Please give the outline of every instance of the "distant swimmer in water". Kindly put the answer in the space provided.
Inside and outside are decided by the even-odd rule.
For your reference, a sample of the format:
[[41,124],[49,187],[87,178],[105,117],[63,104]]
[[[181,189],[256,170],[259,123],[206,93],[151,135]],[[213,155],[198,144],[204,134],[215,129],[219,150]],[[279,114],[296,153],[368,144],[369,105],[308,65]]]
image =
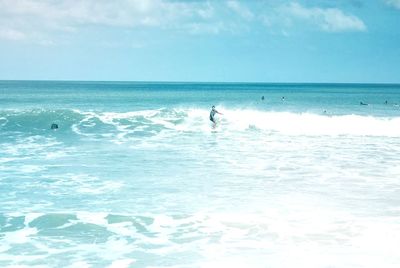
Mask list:
[[215,106],[212,106],[212,108],[210,112],[210,121],[212,121],[215,127],[216,123],[215,116],[216,112],[217,114],[221,114],[222,116],[222,113],[218,112],[215,108]]
[[368,105],[368,104],[361,101],[360,104],[361,105]]
[[59,128],[58,125],[59,124],[54,123],[52,124],[51,125],[51,129],[54,130],[55,130]]
[[280,99],[283,101],[285,101],[285,97],[284,96]]
[[388,104],[388,103],[387,99],[384,104]]
[[261,100],[264,100],[265,99],[263,95],[261,98]]

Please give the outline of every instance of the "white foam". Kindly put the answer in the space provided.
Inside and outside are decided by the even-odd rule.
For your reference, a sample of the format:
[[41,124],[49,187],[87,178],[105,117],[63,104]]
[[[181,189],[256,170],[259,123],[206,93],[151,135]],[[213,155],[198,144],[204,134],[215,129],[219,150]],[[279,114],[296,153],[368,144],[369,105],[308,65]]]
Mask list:
[[12,244],[22,244],[30,242],[32,236],[36,235],[38,231],[37,230],[36,228],[25,228],[11,232],[9,232],[5,233],[4,241],[7,241]]
[[107,226],[107,230],[108,230],[119,235],[130,237],[135,237],[136,235],[136,231],[132,224],[132,222],[119,222],[121,223],[117,223],[109,224]]
[[89,223],[99,225],[108,225],[107,220],[106,218],[108,214],[107,213],[97,212],[78,212],[77,214],[77,218],[81,221],[85,223]]
[[113,261],[111,265],[110,264],[109,268],[122,268],[131,267],[131,265],[135,263],[135,260],[133,259],[120,259],[122,260],[117,260]]
[[[314,197],[298,194],[289,199],[284,198],[279,202],[281,206],[270,206],[263,211],[256,213],[241,211],[227,213],[200,211],[195,214],[177,218],[161,214],[146,215],[154,219],[154,223],[146,226],[155,237],[140,236],[130,221],[109,224],[106,220],[108,213],[81,212],[77,214],[79,222],[90,223],[105,227],[114,234],[105,242],[98,242],[91,244],[69,244],[68,248],[53,250],[47,250],[47,254],[71,254],[72,266],[91,267],[86,257],[95,256],[105,261],[111,261],[110,267],[130,267],[136,263],[135,252],[140,251],[162,257],[178,254],[190,257],[194,252],[200,257],[191,262],[192,266],[207,267],[242,267],[246,266],[257,267],[269,266],[274,267],[325,267],[329,264],[333,267],[373,267],[380,264],[384,267],[395,267],[400,260],[397,256],[397,246],[400,240],[400,231],[397,219],[383,216],[379,221],[376,217],[361,217],[346,213],[339,208],[330,206],[325,202],[315,203]],[[31,238],[36,234],[35,228],[25,228],[14,232],[4,238],[5,243],[0,249],[7,250],[14,241],[21,243],[30,243],[46,252],[47,242]],[[38,259],[44,255],[37,255],[30,259],[25,258],[19,259],[16,263]],[[40,214],[32,214],[25,218],[28,223]],[[183,239],[188,238],[189,242],[174,242],[176,238]],[[14,256],[4,255],[0,259],[11,260]],[[68,242],[68,237],[64,237],[61,242]],[[218,237],[217,241],[212,241],[211,237]],[[183,265],[177,262],[176,267]]]
[[21,172],[28,173],[34,173],[39,172],[45,170],[45,168],[40,166],[34,165],[23,165],[19,167],[19,169]]
[[34,220],[39,217],[43,216],[45,214],[43,213],[29,213],[25,215],[25,219],[24,223],[26,227],[27,226]]
[[[126,112],[88,112],[82,113],[86,117],[78,123],[71,126],[72,130],[80,135],[94,138],[103,137],[116,144],[122,144],[131,140],[143,142],[153,137],[135,135],[135,132],[147,132],[159,138],[174,135],[178,135],[182,132],[200,132],[210,136],[211,131],[217,131],[222,134],[226,134],[247,131],[260,131],[268,133],[280,133],[285,135],[320,136],[337,136],[341,135],[354,136],[375,136],[400,137],[400,117],[379,117],[355,115],[323,115],[308,113],[277,112],[246,109],[225,109],[221,106],[220,110],[224,115],[216,115],[218,123],[217,128],[213,129],[209,117],[209,110],[193,108],[163,109]],[[103,123],[114,127],[114,130],[110,130],[103,133],[97,133],[87,132],[83,126],[95,118]]]
[[67,156],[67,155],[66,151],[58,150],[59,151],[50,152],[46,153],[45,158],[48,159],[56,159],[61,158]]
[[122,182],[110,181],[103,181],[97,180],[97,184],[96,182],[94,182],[95,186],[89,182],[84,183],[80,185],[81,186],[77,188],[78,193],[98,195],[105,193],[109,193],[113,191],[115,191],[123,187],[124,184]]
[[20,160],[19,158],[13,157],[1,157],[0,159],[0,163],[5,163],[12,162],[16,160]]
[[[307,113],[271,112],[252,110],[220,110],[224,113],[219,117],[221,128],[225,129],[241,131],[253,128],[256,129],[274,131],[291,135],[348,135],[371,136],[387,136],[400,137],[400,117],[390,118],[384,118],[368,116],[352,115],[344,115],[330,116]],[[208,125],[208,111],[204,110],[190,110],[188,113],[187,123],[193,127],[196,127],[194,121],[207,121]],[[204,123],[200,126],[196,128],[205,129]]]
[[77,267],[84,268],[89,268],[93,267],[87,262],[82,260],[77,261],[73,262],[73,264],[67,267],[73,268]]
[[[400,137],[400,117],[379,117],[355,115],[335,115],[331,116],[308,113],[275,112],[246,109],[227,109],[221,108],[222,115],[216,115],[219,122],[220,129],[224,131],[243,131],[251,129],[255,129],[271,131],[291,135],[345,135],[368,136],[381,136]],[[133,112],[119,113],[109,113],[89,114],[99,118],[102,122],[116,126],[117,129],[123,133],[128,133],[132,130],[127,129],[127,125],[121,125],[118,120],[123,119],[130,119],[133,124],[138,116],[144,117],[153,124],[161,125],[166,129],[178,131],[210,131],[209,111],[204,109],[191,109],[157,110],[149,110]],[[170,120],[183,120],[183,123],[175,124],[171,123]],[[144,126],[140,126],[142,130]]]
[[87,174],[77,174],[68,173],[57,176],[56,178],[49,176],[42,176],[45,178],[50,178],[54,181],[51,186],[50,190],[53,191],[53,195],[63,194],[67,191],[71,191],[72,188],[74,192],[79,194],[94,195],[98,195],[106,193],[110,193],[118,190],[124,186],[124,184],[122,181],[112,180],[107,180],[99,178],[95,176],[91,176]]

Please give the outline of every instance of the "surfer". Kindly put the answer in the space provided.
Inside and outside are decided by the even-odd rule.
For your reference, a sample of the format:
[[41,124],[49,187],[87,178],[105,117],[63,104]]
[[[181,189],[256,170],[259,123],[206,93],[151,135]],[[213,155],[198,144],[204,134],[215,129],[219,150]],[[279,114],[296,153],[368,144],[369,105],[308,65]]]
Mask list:
[[361,101],[360,104],[361,105],[368,105],[368,104]]
[[218,112],[215,108],[215,106],[212,106],[212,108],[210,112],[210,122],[211,120],[214,124],[215,126],[216,124],[216,122],[215,117],[214,119],[216,113],[219,114],[223,115],[221,114],[223,113]]

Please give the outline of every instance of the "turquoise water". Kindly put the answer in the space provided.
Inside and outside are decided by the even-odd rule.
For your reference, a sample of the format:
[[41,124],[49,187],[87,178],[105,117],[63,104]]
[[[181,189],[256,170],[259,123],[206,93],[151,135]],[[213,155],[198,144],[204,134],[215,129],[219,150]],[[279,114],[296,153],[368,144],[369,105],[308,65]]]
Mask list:
[[[0,81],[0,267],[39,267],[340,267],[399,267],[400,219],[400,85],[308,84],[152,83]],[[213,128],[208,118],[211,105],[224,114],[218,116],[218,126]],[[49,129],[52,122],[60,125],[58,130]],[[359,105],[360,101],[369,105]]]

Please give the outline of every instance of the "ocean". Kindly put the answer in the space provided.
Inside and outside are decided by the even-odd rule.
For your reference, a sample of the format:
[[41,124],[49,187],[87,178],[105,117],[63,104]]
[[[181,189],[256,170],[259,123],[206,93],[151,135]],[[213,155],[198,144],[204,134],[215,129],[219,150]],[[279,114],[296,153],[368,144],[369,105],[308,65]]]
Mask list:
[[[285,267],[289,268],[336,267],[400,267],[400,85],[217,83],[77,82],[47,81],[0,81],[0,267]],[[208,120],[212,104],[218,110],[216,127]],[[58,129],[51,129],[51,124],[57,124]]]

